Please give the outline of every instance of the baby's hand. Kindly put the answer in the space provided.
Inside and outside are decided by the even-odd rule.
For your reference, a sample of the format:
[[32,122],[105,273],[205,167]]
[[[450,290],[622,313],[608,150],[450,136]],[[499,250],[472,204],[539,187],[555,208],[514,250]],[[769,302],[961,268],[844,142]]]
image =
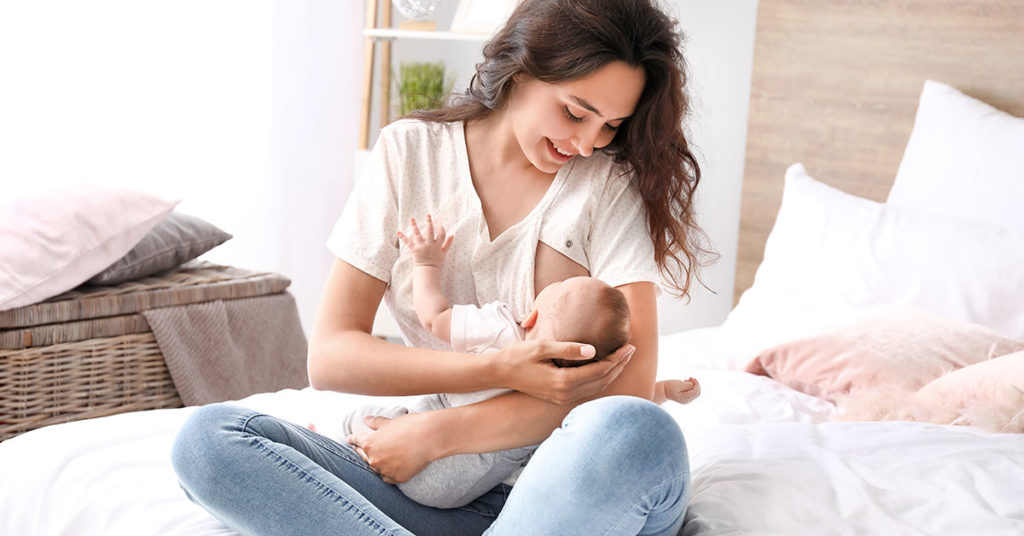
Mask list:
[[410,218],[410,237],[398,230],[397,236],[412,252],[415,265],[440,267],[448,248],[453,240],[454,236],[447,236],[444,227],[437,224],[436,229],[429,213],[426,217],[426,223],[422,234],[415,218]]
[[665,394],[667,398],[681,404],[685,404],[690,402],[697,398],[700,394],[700,385],[695,378],[690,377],[686,380],[673,379],[664,381],[665,387]]

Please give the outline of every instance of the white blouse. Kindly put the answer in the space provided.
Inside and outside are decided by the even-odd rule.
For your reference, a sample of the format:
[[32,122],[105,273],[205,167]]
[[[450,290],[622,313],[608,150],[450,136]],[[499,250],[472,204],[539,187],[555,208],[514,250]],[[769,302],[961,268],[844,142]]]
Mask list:
[[409,345],[450,351],[451,345],[431,335],[420,325],[412,304],[412,256],[396,237],[397,230],[405,231],[411,216],[422,222],[428,213],[455,238],[441,268],[441,288],[450,303],[476,305],[497,301],[509,303],[519,317],[532,310],[534,297],[534,262],[538,240],[585,267],[592,275],[613,286],[642,281],[661,283],[641,197],[619,166],[603,153],[573,159],[559,170],[545,195],[525,218],[491,240],[480,202],[471,179],[463,124],[400,120],[382,129],[364,173],[354,188],[326,244],[337,257],[360,270],[388,284],[384,299]]

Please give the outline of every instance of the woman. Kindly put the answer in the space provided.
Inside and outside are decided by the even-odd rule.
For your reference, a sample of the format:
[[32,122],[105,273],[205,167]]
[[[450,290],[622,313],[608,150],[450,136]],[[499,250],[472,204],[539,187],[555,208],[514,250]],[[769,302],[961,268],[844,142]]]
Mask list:
[[[656,294],[662,274],[677,293],[685,296],[703,253],[690,202],[700,174],[680,127],[685,110],[683,63],[672,21],[647,0],[525,0],[487,46],[469,89],[445,109],[415,114],[382,130],[365,176],[359,182],[327,244],[337,255],[310,340],[309,376],[316,388],[379,395],[402,395],[504,388],[517,391],[472,405],[388,419],[370,419],[371,431],[339,444],[296,425],[236,407],[217,405],[200,409],[181,430],[172,455],[182,486],[192,499],[241,532],[265,534],[512,534],[677,534],[685,510],[689,471],[682,434],[672,419],[652,402],[657,354]],[[447,257],[442,286],[453,303],[509,302],[524,312],[545,285],[578,275],[593,275],[624,291],[631,311],[632,341],[607,360],[574,368],[554,368],[552,358],[587,359],[594,348],[574,343],[528,341],[482,357],[452,352],[418,325],[411,297],[412,261],[394,236],[406,220],[429,213],[458,237]],[[458,453],[486,452],[541,443],[513,487],[503,483],[464,508],[439,510],[413,503],[390,484],[410,479],[432,460]],[[384,297],[412,347],[389,344],[370,335],[376,309]]]

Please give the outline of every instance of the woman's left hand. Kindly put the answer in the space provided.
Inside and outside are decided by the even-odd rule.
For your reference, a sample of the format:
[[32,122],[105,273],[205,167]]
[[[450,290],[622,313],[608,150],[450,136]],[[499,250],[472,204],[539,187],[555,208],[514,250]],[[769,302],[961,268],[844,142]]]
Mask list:
[[371,431],[350,435],[347,440],[371,467],[386,482],[390,484],[406,482],[421,471],[434,459],[431,455],[434,444],[426,424],[425,413],[412,413],[393,419],[376,416],[363,417]]

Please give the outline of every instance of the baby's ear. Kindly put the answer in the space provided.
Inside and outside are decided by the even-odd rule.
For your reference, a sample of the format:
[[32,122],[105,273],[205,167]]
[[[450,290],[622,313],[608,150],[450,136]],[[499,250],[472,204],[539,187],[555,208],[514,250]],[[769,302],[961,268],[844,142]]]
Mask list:
[[538,310],[534,309],[522,320],[520,324],[524,329],[528,329],[532,328],[535,324],[538,316]]

